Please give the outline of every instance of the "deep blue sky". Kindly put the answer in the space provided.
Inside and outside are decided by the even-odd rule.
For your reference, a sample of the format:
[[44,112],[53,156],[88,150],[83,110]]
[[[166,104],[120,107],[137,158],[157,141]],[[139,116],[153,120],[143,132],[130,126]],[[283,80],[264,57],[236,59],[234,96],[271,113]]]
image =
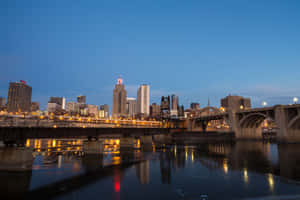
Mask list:
[[209,97],[212,105],[219,106],[219,99],[231,93],[251,97],[254,106],[260,106],[264,99],[270,105],[281,103],[292,103],[292,96],[300,96],[300,0],[187,0],[145,0],[127,1],[101,0],[75,1],[59,0],[43,1],[1,0],[0,5],[0,64],[1,68],[0,79],[0,96],[7,97],[9,81],[26,80],[33,88],[33,101],[40,101],[44,109],[50,96],[65,96],[68,101],[75,100],[76,96],[82,94],[87,96],[88,103],[97,105],[112,102],[112,91],[117,78],[121,75],[130,97],[135,97],[138,85],[145,83],[150,84],[152,102],[159,102],[160,96],[175,93],[179,95],[180,102],[186,106],[194,100],[205,106]]

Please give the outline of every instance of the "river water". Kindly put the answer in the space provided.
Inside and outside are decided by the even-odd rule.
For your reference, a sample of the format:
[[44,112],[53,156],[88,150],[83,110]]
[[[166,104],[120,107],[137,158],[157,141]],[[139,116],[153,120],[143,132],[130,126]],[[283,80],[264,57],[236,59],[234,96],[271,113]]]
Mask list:
[[162,145],[154,146],[146,151],[138,149],[126,152],[119,152],[119,140],[113,139],[105,139],[104,154],[86,155],[82,148],[83,140],[45,140],[28,140],[26,145],[33,148],[34,161],[30,172],[0,172],[0,180],[1,196],[13,198],[48,199],[111,199],[115,200],[124,199],[134,200],[173,199],[264,199],[272,197],[278,197],[290,199],[295,199],[300,196],[300,145],[290,145],[255,142],[239,142],[228,144]]

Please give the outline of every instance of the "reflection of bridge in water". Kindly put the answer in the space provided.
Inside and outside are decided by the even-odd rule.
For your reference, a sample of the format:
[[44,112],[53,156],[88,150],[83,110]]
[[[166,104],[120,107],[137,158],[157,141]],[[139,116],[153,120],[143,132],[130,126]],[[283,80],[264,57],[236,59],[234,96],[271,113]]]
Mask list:
[[195,160],[199,160],[201,164],[211,169],[218,169],[223,168],[224,172],[228,173],[229,170],[244,171],[250,171],[257,172],[263,174],[272,174],[280,176],[289,179],[293,180],[300,181],[300,168],[299,164],[300,160],[300,149],[298,144],[277,144],[278,152],[272,152],[278,154],[274,155],[277,159],[274,161],[271,155],[272,153],[270,149],[271,144],[267,143],[257,142],[246,142],[240,141],[233,145],[227,144],[210,144],[203,147],[195,153]]
[[[64,149],[75,147],[77,148],[81,141],[75,140],[46,140],[43,142],[47,145],[41,145],[40,140],[36,140],[30,143],[34,149],[34,155],[43,155],[43,165],[56,165],[60,169],[63,162],[64,164],[73,163],[71,168],[75,169],[75,164],[78,165],[76,159],[80,161],[83,171],[83,173],[80,166],[76,166],[79,175],[77,175],[54,182],[34,189],[30,191],[29,185],[30,186],[32,179],[32,171],[28,170],[24,172],[1,172],[1,177],[6,179],[0,182],[0,188],[1,196],[6,199],[31,198],[35,199],[41,196],[46,199],[51,199],[60,195],[70,193],[81,188],[106,178],[107,177],[114,177],[115,192],[119,192],[120,188],[120,183],[122,176],[126,169],[134,165],[135,165],[137,175],[141,183],[144,184],[149,182],[149,162],[144,160],[148,157],[148,154],[139,150],[128,151],[124,152],[117,151],[113,152],[93,153],[91,154],[80,151],[74,152],[66,150],[62,150],[61,152],[52,151],[53,149],[48,148],[48,143],[52,146],[54,141],[54,146],[61,144],[59,148]],[[114,146],[118,143],[118,139],[108,139],[104,142],[108,146]],[[109,147],[104,147],[108,151],[112,149]],[[39,168],[40,163],[34,167]],[[42,148],[42,146],[47,146],[46,148]],[[32,162],[30,168],[32,168]]]

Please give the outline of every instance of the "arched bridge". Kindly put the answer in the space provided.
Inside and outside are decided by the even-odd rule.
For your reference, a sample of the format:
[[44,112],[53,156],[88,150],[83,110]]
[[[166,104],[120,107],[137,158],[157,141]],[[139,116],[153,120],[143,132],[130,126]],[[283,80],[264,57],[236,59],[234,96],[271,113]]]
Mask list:
[[271,107],[260,108],[240,110],[236,111],[230,110],[223,112],[215,109],[207,108],[216,112],[210,112],[206,115],[198,114],[190,118],[191,122],[201,125],[204,131],[209,121],[214,120],[219,120],[223,119],[227,122],[231,130],[234,132],[237,139],[258,139],[262,138],[262,124],[265,119],[271,119],[276,123],[277,136],[278,140],[284,142],[300,142],[300,104],[295,104],[291,105],[278,105]]

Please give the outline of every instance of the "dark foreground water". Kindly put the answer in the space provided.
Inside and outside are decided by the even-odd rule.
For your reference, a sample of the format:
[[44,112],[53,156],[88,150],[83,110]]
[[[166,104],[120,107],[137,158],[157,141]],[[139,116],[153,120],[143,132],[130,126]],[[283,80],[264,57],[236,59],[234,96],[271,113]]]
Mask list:
[[33,147],[35,160],[31,172],[24,173],[0,172],[1,197],[17,197],[31,199],[100,199],[112,199],[116,200],[123,199],[133,200],[174,199],[247,199],[257,198],[264,199],[279,196],[283,199],[295,199],[300,193],[300,156],[300,145],[281,145],[258,142],[238,142],[234,144],[202,144],[189,146],[179,145],[164,146],[160,148],[155,147],[145,152],[138,150],[120,153],[118,149],[119,140],[106,140],[105,155],[85,155],[82,149],[82,141],[76,140],[33,140],[26,143]]

